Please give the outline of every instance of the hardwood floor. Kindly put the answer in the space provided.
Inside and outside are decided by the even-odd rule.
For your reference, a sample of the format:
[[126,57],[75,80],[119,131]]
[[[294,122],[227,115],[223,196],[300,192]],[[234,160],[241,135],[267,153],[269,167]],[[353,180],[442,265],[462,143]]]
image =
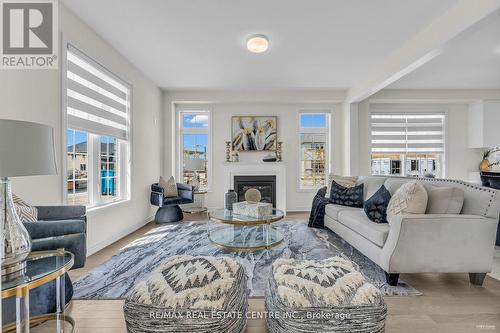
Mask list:
[[[469,285],[467,274],[413,274],[401,276],[404,280],[422,292],[424,296],[404,297],[385,297],[388,308],[388,316],[386,326],[386,332],[437,332],[444,333],[448,332],[459,333],[500,331],[500,282],[487,275],[483,288]],[[122,309],[123,301],[119,300],[99,300],[95,301],[79,300],[74,300],[68,309],[68,313],[76,320],[76,333],[122,333],[126,331]],[[132,234],[89,257],[85,268],[71,271],[70,274],[73,279],[80,277],[114,255],[124,246],[155,226],[156,224],[150,223]],[[265,320],[248,320],[247,333],[257,333],[266,332]],[[250,303],[250,311],[263,311],[265,306],[261,298],[251,298]],[[286,218],[291,220],[306,219],[308,214],[302,213],[290,213]],[[202,220],[202,215],[186,215],[186,220]]]

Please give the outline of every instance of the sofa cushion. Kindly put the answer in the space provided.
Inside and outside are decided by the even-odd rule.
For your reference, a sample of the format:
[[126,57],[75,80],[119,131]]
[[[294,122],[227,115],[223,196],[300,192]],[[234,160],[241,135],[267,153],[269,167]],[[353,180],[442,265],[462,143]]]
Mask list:
[[365,201],[364,206],[364,210],[368,218],[372,221],[376,223],[387,223],[387,219],[386,212],[388,204],[391,198],[389,191],[388,191],[383,184],[380,189],[371,197]]
[[330,199],[332,203],[346,206],[355,207],[363,207],[363,185],[358,185],[354,187],[345,187],[340,185],[333,181],[331,187]]
[[338,215],[338,222],[349,228],[375,244],[381,247],[384,245],[389,233],[390,228],[388,224],[380,223],[374,223],[369,220],[365,213],[361,208],[356,210],[341,210]]
[[359,179],[357,184],[363,184],[364,188],[363,197],[364,200],[366,200],[372,196],[375,192],[379,190],[379,188],[383,185],[387,178],[386,177],[374,176],[368,176]]
[[463,205],[464,199],[464,192],[462,189],[455,187],[439,187],[425,184],[424,187],[426,188],[428,196],[428,201],[427,205],[426,214],[460,214]]
[[427,192],[423,185],[417,181],[411,181],[402,185],[394,194],[391,199],[387,208],[387,218],[390,224],[392,216],[405,213],[414,214],[425,214],[428,198]]
[[391,195],[392,197],[398,189],[404,184],[412,180],[408,179],[402,178],[387,178],[385,182],[384,181],[384,185]]
[[346,210],[360,210],[360,208],[345,206],[334,204],[327,204],[325,208],[325,215],[326,215],[332,219],[337,220],[338,220],[338,215],[341,211]]
[[27,230],[30,235],[31,239],[39,239],[43,238],[63,236],[73,234],[86,233],[86,224],[85,220],[77,219],[70,219],[66,220],[52,220],[54,221],[47,220],[35,222],[23,222],[23,224]]

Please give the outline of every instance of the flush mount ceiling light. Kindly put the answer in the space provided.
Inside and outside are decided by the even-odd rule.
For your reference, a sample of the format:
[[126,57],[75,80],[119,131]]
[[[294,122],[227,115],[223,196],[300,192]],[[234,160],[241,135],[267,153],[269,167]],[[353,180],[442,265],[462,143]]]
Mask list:
[[264,35],[258,34],[260,35],[254,35],[250,36],[247,40],[247,50],[253,53],[260,53],[265,52],[268,48],[269,42],[268,38]]

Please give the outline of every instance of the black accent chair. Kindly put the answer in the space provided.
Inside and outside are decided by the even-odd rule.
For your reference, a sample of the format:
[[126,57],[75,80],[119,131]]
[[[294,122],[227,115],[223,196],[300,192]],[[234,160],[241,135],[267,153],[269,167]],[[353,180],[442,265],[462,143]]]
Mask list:
[[178,183],[177,184],[178,193],[176,197],[165,197],[163,188],[157,183],[151,184],[151,192],[150,201],[152,205],[159,207],[155,216],[155,223],[162,223],[177,222],[183,220],[183,213],[179,205],[181,204],[194,203],[194,194],[193,187],[189,185]]

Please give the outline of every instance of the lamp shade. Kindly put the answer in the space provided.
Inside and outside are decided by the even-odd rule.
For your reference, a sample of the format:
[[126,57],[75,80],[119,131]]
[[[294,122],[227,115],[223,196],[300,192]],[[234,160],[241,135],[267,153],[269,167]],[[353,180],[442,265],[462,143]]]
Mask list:
[[187,171],[201,171],[205,170],[205,166],[204,159],[196,158],[189,158],[184,160],[184,169]]
[[0,119],[0,177],[8,177],[56,174],[56,165],[54,149],[54,137],[53,128],[49,126],[41,124],[29,122],[13,120]]

